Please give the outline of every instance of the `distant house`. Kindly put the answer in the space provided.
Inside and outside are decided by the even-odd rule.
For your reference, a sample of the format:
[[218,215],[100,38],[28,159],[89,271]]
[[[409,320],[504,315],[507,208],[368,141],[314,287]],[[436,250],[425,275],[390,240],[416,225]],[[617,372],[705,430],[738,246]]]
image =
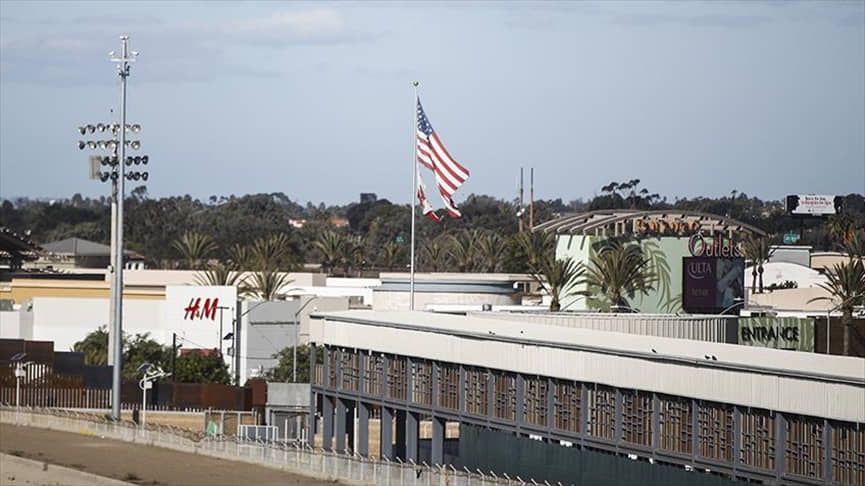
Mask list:
[[[74,237],[42,245],[43,250],[37,260],[28,266],[32,268],[60,270],[65,269],[98,268],[103,269],[109,266],[111,251],[110,246]],[[132,251],[124,251],[125,269],[144,269],[144,256]]]
[[350,226],[349,225],[349,221],[345,218],[334,216],[333,216],[329,218],[329,223],[333,226],[338,228],[342,228]]

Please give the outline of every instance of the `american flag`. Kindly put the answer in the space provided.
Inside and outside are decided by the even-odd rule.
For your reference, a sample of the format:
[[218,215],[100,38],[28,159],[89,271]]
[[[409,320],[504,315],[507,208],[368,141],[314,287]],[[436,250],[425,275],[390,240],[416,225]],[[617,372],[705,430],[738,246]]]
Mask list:
[[469,178],[470,172],[451,157],[431,125],[418,98],[417,103],[417,161],[432,171],[435,175],[438,188],[449,214],[453,218],[460,218],[461,214],[452,198],[457,189]]
[[417,196],[421,206],[422,213],[437,222],[440,221],[440,217],[436,213],[428,201],[425,194],[426,192],[426,188],[419,170],[417,172]]

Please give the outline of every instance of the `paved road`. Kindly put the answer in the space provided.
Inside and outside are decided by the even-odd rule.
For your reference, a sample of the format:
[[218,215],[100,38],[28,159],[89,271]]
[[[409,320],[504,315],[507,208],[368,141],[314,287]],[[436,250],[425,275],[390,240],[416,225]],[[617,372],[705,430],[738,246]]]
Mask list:
[[221,486],[249,484],[260,485],[322,485],[335,483],[305,477],[256,465],[178,452],[166,449],[104,439],[92,436],[5,424],[0,424],[0,452],[64,466],[137,484],[155,486],[184,485]]

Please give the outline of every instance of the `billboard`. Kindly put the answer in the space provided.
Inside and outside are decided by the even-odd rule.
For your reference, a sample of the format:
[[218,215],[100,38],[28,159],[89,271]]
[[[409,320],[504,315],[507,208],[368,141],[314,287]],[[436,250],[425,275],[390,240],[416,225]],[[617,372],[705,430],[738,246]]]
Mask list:
[[682,288],[682,307],[687,312],[718,313],[732,306],[744,298],[744,258],[730,258],[704,257],[683,257]]
[[788,195],[786,198],[786,209],[788,214],[795,215],[801,215],[820,216],[837,214],[841,212],[842,200],[841,196],[827,195]]
[[168,331],[176,333],[182,342],[184,349],[200,348],[205,349],[219,349],[224,335],[231,332],[237,304],[237,289],[233,286],[166,286],[165,313],[165,323]]
[[788,350],[793,350],[813,352],[815,343],[815,320],[790,317],[752,317],[739,319],[739,336],[738,343],[742,345],[757,346]]

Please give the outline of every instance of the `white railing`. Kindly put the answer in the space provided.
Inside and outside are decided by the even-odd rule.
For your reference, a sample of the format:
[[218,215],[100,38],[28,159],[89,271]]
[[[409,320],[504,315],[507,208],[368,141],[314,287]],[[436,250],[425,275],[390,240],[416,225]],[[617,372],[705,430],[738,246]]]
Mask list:
[[237,438],[209,437],[180,428],[151,424],[141,427],[127,421],[113,422],[103,416],[67,410],[51,409],[16,408],[0,405],[0,422],[71,432],[162,447],[188,453],[204,454],[213,457],[247,462],[284,470],[301,475],[329,480],[337,479],[350,484],[370,484],[388,486],[464,486],[550,484],[523,481],[519,478],[500,477],[491,472],[458,470],[450,466],[432,466],[422,463],[381,460],[338,454],[302,445],[280,442],[249,441]]

